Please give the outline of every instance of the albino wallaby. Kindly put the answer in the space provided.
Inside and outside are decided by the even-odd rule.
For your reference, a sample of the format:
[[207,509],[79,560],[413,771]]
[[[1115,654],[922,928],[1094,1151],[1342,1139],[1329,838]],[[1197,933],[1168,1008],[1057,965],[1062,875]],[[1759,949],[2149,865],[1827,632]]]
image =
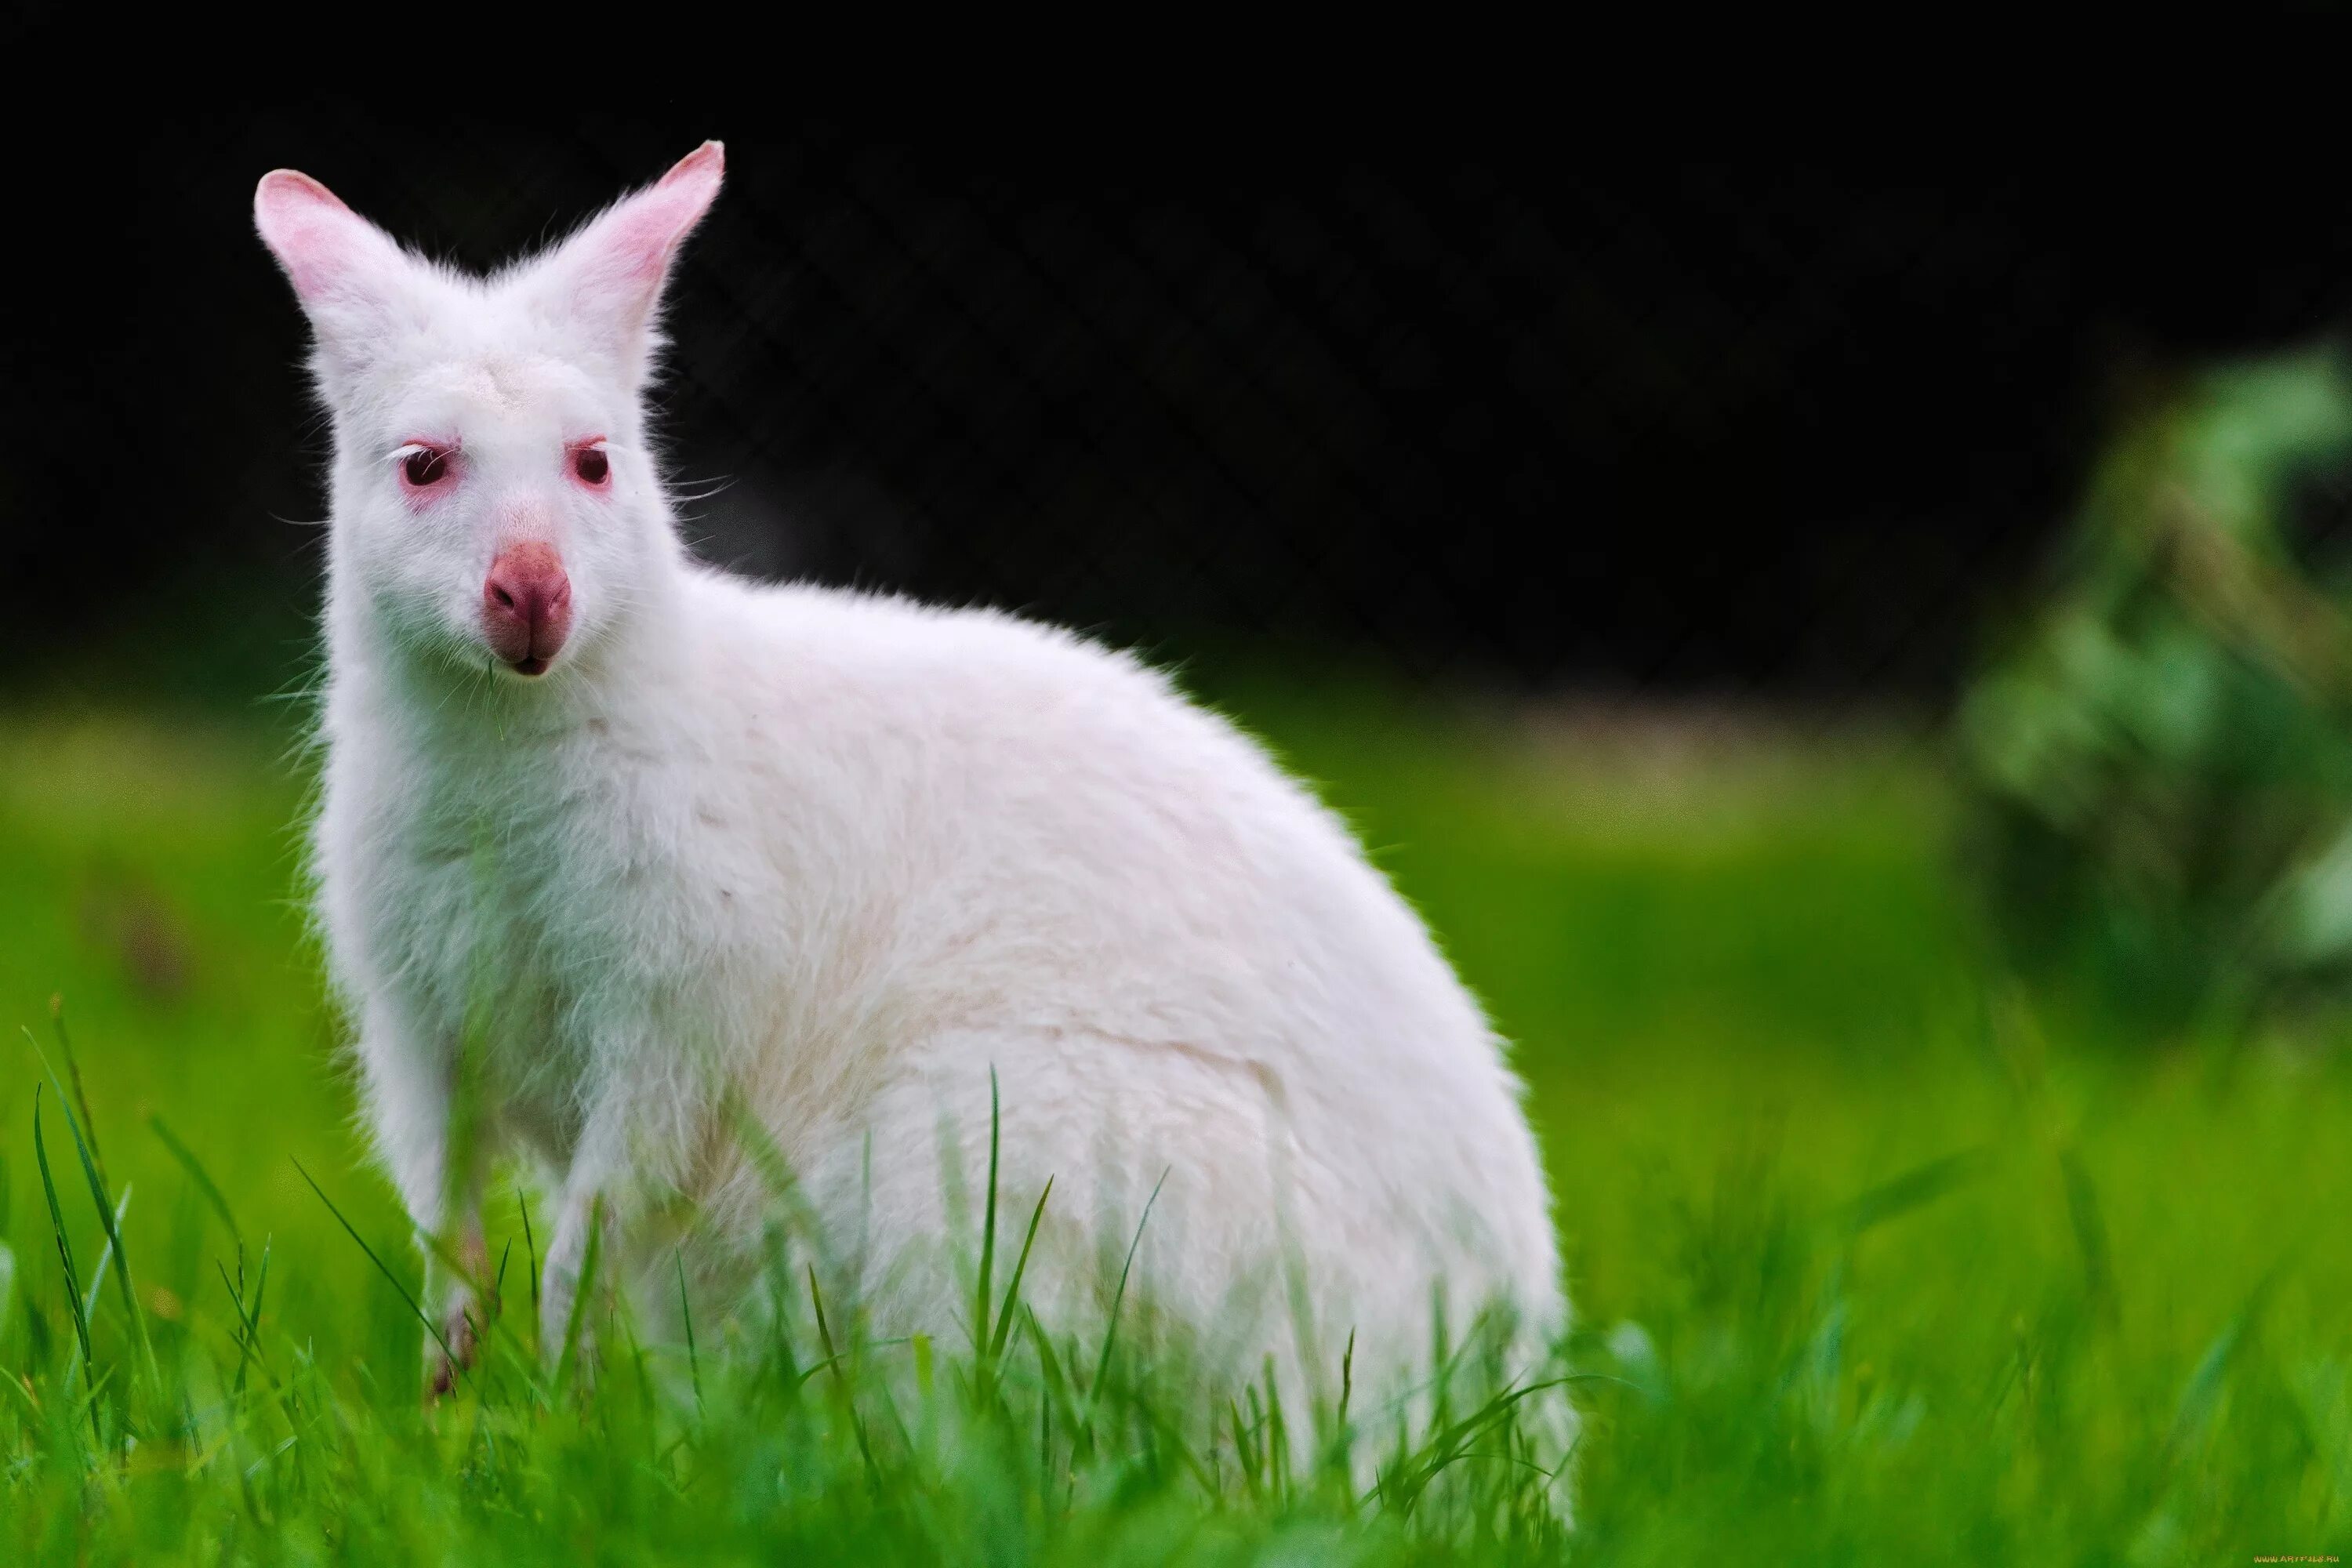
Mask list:
[[[318,910],[356,1034],[366,1116],[419,1230],[478,1247],[482,1163],[503,1152],[543,1159],[555,1194],[541,1311],[547,1344],[562,1336],[593,1228],[625,1280],[678,1242],[722,1310],[747,1305],[774,1205],[758,1132],[788,1162],[818,1269],[884,1333],[967,1329],[970,1207],[989,1164],[992,1083],[1001,1088],[1002,1205],[1016,1226],[1053,1177],[1030,1275],[1037,1300],[1083,1314],[1142,1226],[1129,1294],[1240,1368],[1328,1386],[1351,1334],[1359,1399],[1427,1355],[1435,1326],[1499,1303],[1532,1348],[1565,1327],[1547,1185],[1498,1042],[1425,931],[1337,821],[1244,737],[1129,657],[1014,616],[736,578],[694,562],[679,539],[645,413],[666,274],[721,186],[722,147],[711,142],[545,253],[479,279],[414,257],[303,174],[275,171],[258,184],[256,220],[311,321],[316,386],[332,422],[323,794],[313,845]],[[472,1350],[462,1285],[445,1300],[456,1353]]]

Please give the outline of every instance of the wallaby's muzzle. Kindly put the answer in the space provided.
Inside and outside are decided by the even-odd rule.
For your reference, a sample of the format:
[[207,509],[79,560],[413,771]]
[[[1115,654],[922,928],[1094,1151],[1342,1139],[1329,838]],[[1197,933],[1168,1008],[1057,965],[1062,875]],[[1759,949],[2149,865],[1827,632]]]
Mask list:
[[521,675],[535,677],[543,673],[564,644],[571,626],[572,585],[553,546],[536,542],[513,546],[496,557],[485,581],[481,620],[487,642],[499,659]]

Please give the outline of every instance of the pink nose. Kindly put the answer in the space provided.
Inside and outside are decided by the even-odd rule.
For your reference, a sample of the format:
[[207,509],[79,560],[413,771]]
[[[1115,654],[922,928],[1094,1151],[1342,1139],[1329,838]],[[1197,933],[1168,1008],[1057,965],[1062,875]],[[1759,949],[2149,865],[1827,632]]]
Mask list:
[[535,676],[543,672],[567,638],[571,616],[571,588],[555,548],[544,542],[529,542],[506,549],[493,562],[483,588],[482,619],[486,639],[496,656],[521,674]]

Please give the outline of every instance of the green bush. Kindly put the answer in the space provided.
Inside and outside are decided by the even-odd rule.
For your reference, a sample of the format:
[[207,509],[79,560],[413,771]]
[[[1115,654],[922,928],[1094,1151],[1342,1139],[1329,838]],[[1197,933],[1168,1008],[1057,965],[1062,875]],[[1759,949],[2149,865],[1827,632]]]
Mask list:
[[2029,971],[2085,977],[2131,1017],[2168,1026],[2246,1020],[2286,1004],[2352,994],[2352,541],[2329,541],[2307,514],[2344,510],[2352,439],[2352,376],[2338,353],[2325,350],[2230,367],[2199,376],[2129,422],[2096,471],[2044,604],[1964,699],[1959,745],[1973,799],[1971,843],[2004,947]]

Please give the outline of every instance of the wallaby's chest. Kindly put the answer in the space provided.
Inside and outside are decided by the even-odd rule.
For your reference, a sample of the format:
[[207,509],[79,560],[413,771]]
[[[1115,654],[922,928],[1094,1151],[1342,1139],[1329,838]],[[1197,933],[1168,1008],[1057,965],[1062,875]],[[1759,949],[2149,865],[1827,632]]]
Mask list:
[[371,971],[398,978],[443,1037],[462,1048],[500,1094],[565,1093],[691,960],[677,941],[689,893],[663,789],[621,770],[594,771],[574,764],[520,780],[499,767],[342,777],[328,800],[330,826],[344,847],[340,868],[331,848],[327,873],[349,879],[343,902],[357,911]]

